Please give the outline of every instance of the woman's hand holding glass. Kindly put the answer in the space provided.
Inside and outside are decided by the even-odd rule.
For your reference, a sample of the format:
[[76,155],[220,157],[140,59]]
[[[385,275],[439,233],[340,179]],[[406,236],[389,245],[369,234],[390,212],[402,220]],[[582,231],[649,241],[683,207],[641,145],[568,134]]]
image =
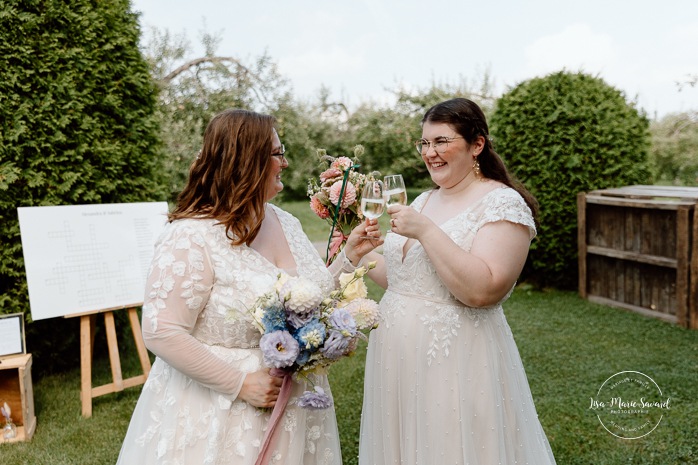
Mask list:
[[414,239],[421,240],[424,235],[432,231],[435,224],[428,218],[424,215],[418,212],[413,207],[402,205],[393,205],[386,209],[391,218],[390,222],[391,228],[391,232],[398,234],[402,236]]
[[353,265],[357,266],[362,258],[377,247],[383,244],[384,241],[381,235],[380,227],[377,220],[372,220],[366,219],[366,221],[360,224],[353,229],[348,238],[344,249],[346,256]]

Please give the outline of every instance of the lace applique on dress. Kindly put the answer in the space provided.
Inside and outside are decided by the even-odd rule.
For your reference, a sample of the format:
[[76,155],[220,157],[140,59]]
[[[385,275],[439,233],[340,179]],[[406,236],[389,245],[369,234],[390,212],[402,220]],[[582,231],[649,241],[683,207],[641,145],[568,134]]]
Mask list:
[[[385,254],[388,273],[389,291],[381,303],[381,309],[388,325],[398,316],[404,317],[412,306],[405,303],[404,297],[418,298],[424,309],[430,310],[419,314],[419,319],[430,334],[430,341],[426,351],[429,364],[440,357],[448,357],[453,340],[465,317],[477,329],[481,323],[496,314],[502,314],[501,304],[509,297],[511,290],[499,304],[486,308],[471,308],[458,301],[448,290],[439,278],[429,257],[419,243],[414,243],[403,257],[403,248],[407,238],[393,233],[386,238]],[[530,210],[521,197],[515,190],[508,188],[498,188],[489,192],[476,204],[446,221],[441,226],[451,239],[464,250],[469,250],[476,234],[485,224],[502,220],[525,225],[529,230],[532,238],[535,234],[535,227]],[[429,196],[428,192],[417,197],[411,206],[418,211],[422,209]]]
[[[384,320],[370,335],[365,368],[364,401],[361,419],[360,464],[518,464],[554,465],[555,461],[539,421],[518,351],[500,304],[487,308],[470,308],[455,300],[435,273],[434,267],[421,244],[415,243],[403,257],[404,238],[396,234],[388,234],[384,247],[389,286],[379,306]],[[488,222],[504,220],[526,225],[531,233],[535,233],[533,221],[523,200],[513,189],[499,188],[487,194],[478,204],[443,223],[440,228],[463,250],[470,250],[475,234]],[[427,197],[425,193],[413,202],[412,207],[419,210]]]
[[[252,464],[259,452],[264,429],[268,423],[269,415],[236,397],[246,373],[263,369],[263,358],[258,346],[261,335],[247,311],[259,296],[271,288],[280,270],[251,247],[232,246],[223,226],[214,220],[186,219],[169,223],[158,242],[148,279],[146,300],[143,307],[143,330],[146,341],[158,356],[144,386],[121,451],[118,464],[210,464],[237,463]],[[310,441],[316,450],[335,454],[333,465],[339,465],[341,455],[333,407],[321,415],[310,414],[293,403],[289,403],[278,436],[271,463],[317,464],[323,462],[305,450]],[[326,293],[334,288],[334,280],[295,217],[272,205],[277,215],[297,267],[297,274],[317,282]],[[308,387],[302,380],[292,384],[292,398],[298,398]],[[313,382],[330,392],[326,376],[318,376]]]
[[[158,330],[158,316],[161,310],[166,307],[166,301],[171,292],[176,291],[176,283],[179,282],[179,294],[186,299],[186,304],[189,310],[196,311],[202,307],[205,295],[211,288],[201,283],[203,279],[203,254],[201,250],[204,240],[196,231],[188,228],[183,228],[179,230],[172,229],[170,235],[159,240],[165,247],[159,247],[160,255],[155,256],[148,275],[153,276],[157,272],[157,279],[152,282],[147,301],[143,307],[143,318],[149,319],[153,330]],[[189,279],[181,281],[187,271]]]
[[427,350],[428,365],[441,354],[445,357],[448,357],[451,343],[451,338],[457,336],[457,330],[460,326],[457,310],[452,307],[439,305],[437,312],[423,315],[421,319],[432,337]]

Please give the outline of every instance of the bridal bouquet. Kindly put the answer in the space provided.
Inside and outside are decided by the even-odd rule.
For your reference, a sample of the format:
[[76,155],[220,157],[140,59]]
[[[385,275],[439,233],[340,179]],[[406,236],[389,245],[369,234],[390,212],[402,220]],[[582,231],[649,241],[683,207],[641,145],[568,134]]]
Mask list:
[[[265,362],[268,366],[283,370],[308,379],[308,374],[325,372],[328,367],[343,357],[351,355],[356,348],[359,338],[367,338],[362,331],[376,328],[378,321],[378,304],[367,297],[367,291],[363,277],[368,270],[364,267],[359,267],[352,273],[343,273],[340,277],[340,288],[325,296],[317,284],[305,277],[292,277],[286,274],[280,274],[272,289],[258,298],[250,311],[254,322],[262,334],[260,345]],[[318,409],[330,407],[333,403],[320,387],[316,386],[313,391],[306,391],[298,402],[301,407]],[[376,266],[374,262],[368,265],[369,270]]]
[[364,152],[364,147],[358,144],[354,148],[354,160],[343,156],[335,158],[330,156],[322,149],[318,150],[318,154],[321,160],[329,166],[320,174],[319,179],[309,179],[308,184],[308,195],[310,199],[310,208],[320,218],[328,221],[332,228],[328,242],[327,255],[327,264],[331,262],[344,244],[351,230],[365,219],[360,208],[360,194],[369,176],[356,171],[358,159]]

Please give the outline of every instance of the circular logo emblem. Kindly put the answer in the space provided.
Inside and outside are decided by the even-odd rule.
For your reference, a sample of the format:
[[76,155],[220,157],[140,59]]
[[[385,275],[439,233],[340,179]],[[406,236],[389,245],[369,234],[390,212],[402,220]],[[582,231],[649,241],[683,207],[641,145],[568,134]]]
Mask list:
[[600,387],[595,398],[591,398],[589,409],[594,411],[604,429],[614,436],[624,439],[636,439],[646,436],[659,426],[663,416],[670,407],[670,398],[664,398],[661,390],[652,378],[640,372],[634,371],[624,371],[615,374],[608,378]]

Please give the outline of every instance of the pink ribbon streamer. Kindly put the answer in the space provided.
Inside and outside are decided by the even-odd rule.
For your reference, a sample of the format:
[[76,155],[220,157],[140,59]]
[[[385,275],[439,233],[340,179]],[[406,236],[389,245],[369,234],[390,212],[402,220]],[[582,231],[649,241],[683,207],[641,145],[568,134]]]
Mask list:
[[335,230],[332,236],[330,243],[328,256],[326,266],[330,265],[333,259],[338,252],[341,246],[349,237],[345,235],[339,230]]
[[259,455],[254,465],[263,465],[268,464],[271,458],[271,447],[275,432],[290,398],[292,383],[292,378],[291,373],[282,369],[272,368],[270,371],[270,376],[283,377],[283,380],[279,395],[273,409],[265,435],[261,446]]

